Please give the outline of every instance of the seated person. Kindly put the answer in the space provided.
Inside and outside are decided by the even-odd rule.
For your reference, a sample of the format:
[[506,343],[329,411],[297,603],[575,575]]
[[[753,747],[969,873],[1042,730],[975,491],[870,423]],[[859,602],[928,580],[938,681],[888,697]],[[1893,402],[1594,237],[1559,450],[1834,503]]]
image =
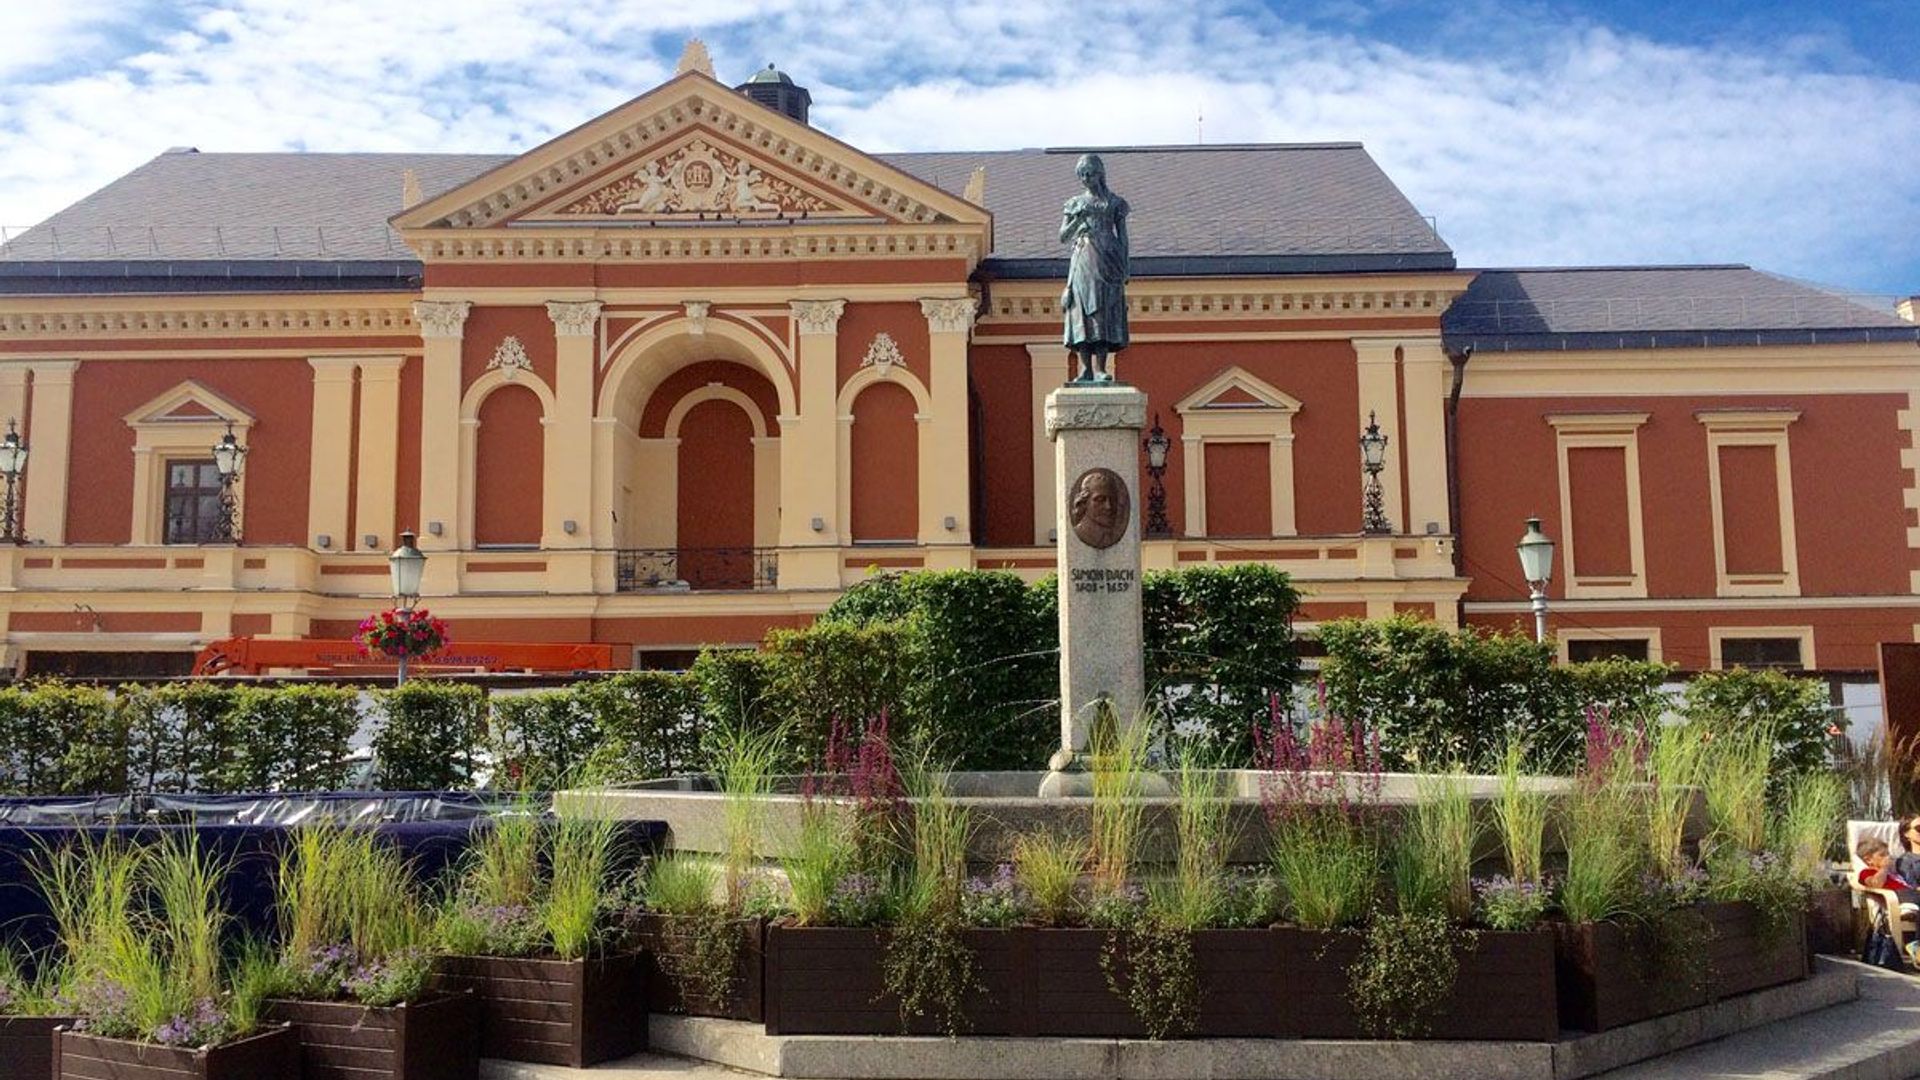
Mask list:
[[1899,827],[1899,833],[1905,851],[1893,858],[1893,872],[1902,879],[1911,882],[1920,883],[1920,814],[1901,820]]
[[1858,874],[1859,883],[1866,888],[1891,890],[1895,892],[1903,912],[1912,913],[1920,912],[1920,890],[1896,872],[1887,842],[1873,837],[1866,837],[1857,842],[1856,853],[1865,865]]

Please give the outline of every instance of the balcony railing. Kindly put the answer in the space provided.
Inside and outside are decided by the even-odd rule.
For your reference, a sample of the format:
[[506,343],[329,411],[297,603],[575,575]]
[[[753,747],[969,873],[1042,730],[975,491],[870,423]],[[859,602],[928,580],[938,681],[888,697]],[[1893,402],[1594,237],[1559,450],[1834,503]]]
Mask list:
[[616,590],[622,592],[675,589],[702,591],[773,589],[777,587],[778,551],[772,548],[658,548],[654,549],[627,549],[616,552]]

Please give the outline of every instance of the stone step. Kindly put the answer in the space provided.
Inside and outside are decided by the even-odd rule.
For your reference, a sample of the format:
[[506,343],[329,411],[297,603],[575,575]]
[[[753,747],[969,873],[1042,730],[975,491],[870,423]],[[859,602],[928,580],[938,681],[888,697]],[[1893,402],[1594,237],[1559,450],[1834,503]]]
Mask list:
[[1594,1080],[1903,1080],[1920,1075],[1920,986],[1918,978],[1844,960],[1833,962],[1856,970],[1861,994],[1857,1000],[1739,1033],[1652,1060],[1599,1074]]

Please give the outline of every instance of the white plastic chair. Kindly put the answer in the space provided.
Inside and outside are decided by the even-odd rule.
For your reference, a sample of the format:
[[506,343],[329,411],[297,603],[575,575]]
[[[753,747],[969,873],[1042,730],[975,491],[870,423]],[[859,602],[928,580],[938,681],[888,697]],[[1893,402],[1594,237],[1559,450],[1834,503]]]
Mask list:
[[1891,855],[1896,857],[1905,853],[1897,822],[1879,821],[1848,821],[1846,844],[1851,869],[1847,880],[1857,905],[1869,907],[1874,925],[1886,929],[1901,957],[1908,959],[1907,943],[1920,935],[1920,907],[1901,904],[1896,893],[1889,889],[1872,889],[1860,883],[1860,872],[1867,867],[1856,852],[1861,839],[1875,837],[1887,843]]

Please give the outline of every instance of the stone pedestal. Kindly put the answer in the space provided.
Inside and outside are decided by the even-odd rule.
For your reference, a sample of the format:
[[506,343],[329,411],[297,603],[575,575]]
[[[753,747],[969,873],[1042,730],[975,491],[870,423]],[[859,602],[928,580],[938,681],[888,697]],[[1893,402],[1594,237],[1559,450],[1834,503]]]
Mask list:
[[1041,787],[1041,795],[1087,794],[1084,762],[1092,723],[1102,700],[1109,704],[1121,726],[1139,721],[1144,701],[1144,676],[1138,476],[1139,444],[1145,423],[1146,395],[1130,387],[1108,384],[1066,386],[1047,395],[1045,410],[1046,429],[1055,446],[1060,630],[1061,748],[1049,762],[1050,775]]

